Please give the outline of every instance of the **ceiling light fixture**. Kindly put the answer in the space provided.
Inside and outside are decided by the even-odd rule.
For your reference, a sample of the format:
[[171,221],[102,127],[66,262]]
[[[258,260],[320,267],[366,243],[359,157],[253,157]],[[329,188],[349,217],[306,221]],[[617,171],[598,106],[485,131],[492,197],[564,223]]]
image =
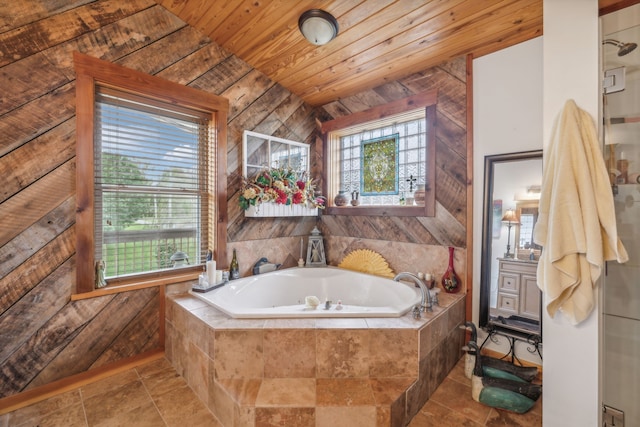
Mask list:
[[337,20],[332,15],[325,11],[317,9],[311,9],[303,13],[300,17],[298,22],[300,31],[307,40],[313,44],[318,46],[323,45],[334,39],[337,35],[339,29]]

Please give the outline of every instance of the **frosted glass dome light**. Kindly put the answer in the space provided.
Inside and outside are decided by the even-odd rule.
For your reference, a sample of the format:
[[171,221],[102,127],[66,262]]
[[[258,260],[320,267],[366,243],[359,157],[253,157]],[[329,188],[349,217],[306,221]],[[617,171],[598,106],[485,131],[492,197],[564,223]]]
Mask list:
[[303,13],[299,19],[299,28],[304,37],[313,44],[318,46],[326,44],[337,36],[338,32],[338,24],[336,19],[329,13],[318,9],[312,9]]

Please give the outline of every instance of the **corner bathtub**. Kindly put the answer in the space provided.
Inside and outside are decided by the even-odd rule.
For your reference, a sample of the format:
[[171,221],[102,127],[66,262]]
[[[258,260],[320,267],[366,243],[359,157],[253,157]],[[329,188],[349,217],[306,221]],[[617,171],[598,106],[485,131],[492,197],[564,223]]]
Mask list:
[[[194,296],[203,300],[233,318],[293,318],[316,317],[400,317],[420,303],[421,297],[420,290],[412,284],[397,282],[389,279],[333,267],[324,268],[290,268],[231,281],[221,288],[206,293],[190,292]],[[314,309],[304,304],[307,296],[316,296],[320,301],[320,305]],[[325,300],[333,301],[329,310],[325,309]],[[336,310],[338,300],[342,303],[342,310]]]

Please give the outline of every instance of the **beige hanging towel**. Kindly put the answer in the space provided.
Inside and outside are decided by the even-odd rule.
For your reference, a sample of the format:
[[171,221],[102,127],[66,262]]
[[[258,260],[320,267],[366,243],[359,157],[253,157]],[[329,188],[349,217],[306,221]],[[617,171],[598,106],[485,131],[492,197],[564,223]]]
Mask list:
[[578,108],[573,100],[569,100],[556,120],[550,144],[544,155],[544,167],[538,220],[534,232],[534,241],[544,247],[538,264],[537,285],[545,294],[546,309],[552,318],[559,309],[574,325],[586,319],[595,306],[595,286],[604,266],[604,261],[615,260],[621,263],[628,261],[627,253],[618,237],[612,191],[593,120],[587,112]]

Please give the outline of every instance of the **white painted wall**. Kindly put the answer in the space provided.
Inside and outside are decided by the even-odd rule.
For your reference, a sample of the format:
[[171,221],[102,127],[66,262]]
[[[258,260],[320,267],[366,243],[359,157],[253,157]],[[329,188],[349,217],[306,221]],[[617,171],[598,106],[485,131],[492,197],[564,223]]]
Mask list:
[[[543,0],[544,23],[543,52],[543,135],[544,147],[548,146],[554,121],[568,99],[574,99],[578,106],[591,114],[594,119],[599,117],[599,41],[598,0]],[[559,315],[552,319],[546,313],[543,322],[544,361],[543,366],[543,426],[548,427],[594,427],[599,425],[600,414],[598,374],[599,370],[599,316],[597,307],[590,317],[578,326],[573,326]]]
[[[542,84],[542,36],[534,39],[483,57],[473,60],[473,95],[474,171],[473,220],[474,228],[473,267],[473,321],[478,325],[481,270],[484,159],[488,155],[537,150],[542,148],[542,119],[543,113]],[[517,343],[516,353],[519,358],[540,364],[540,357],[525,350],[526,343]],[[499,345],[489,342],[485,347],[506,354],[509,349],[507,340],[501,337]],[[504,202],[503,208],[515,207],[513,200]],[[480,342],[487,336],[483,332],[479,331]]]

